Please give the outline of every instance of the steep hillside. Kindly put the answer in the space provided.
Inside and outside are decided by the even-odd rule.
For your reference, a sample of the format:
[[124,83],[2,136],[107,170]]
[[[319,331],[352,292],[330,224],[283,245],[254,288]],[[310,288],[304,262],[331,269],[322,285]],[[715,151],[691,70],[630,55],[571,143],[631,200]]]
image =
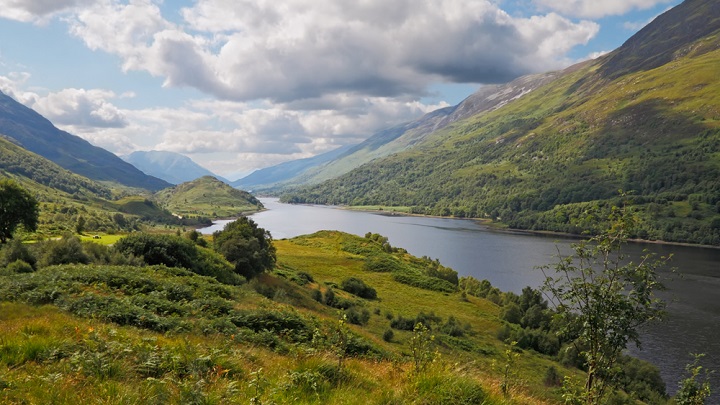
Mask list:
[[123,156],[122,159],[131,164],[145,173],[163,180],[175,185],[197,179],[204,176],[219,177],[196,163],[188,157],[177,153],[162,151],[136,151],[127,156]]
[[[243,185],[254,190],[274,190],[291,189],[300,185],[309,185],[332,179],[373,160],[404,151],[420,143],[429,135],[458,121],[474,115],[495,110],[530,93],[561,75],[563,71],[525,76],[506,84],[485,86],[456,106],[440,109],[427,114],[417,120],[380,131],[363,142],[346,150],[342,149],[309,159],[289,162],[259,171],[233,184]],[[267,177],[268,173],[283,173],[283,177]]]
[[93,180],[113,182],[132,187],[142,188],[155,191],[169,186],[169,183],[143,173],[129,163],[122,161],[119,157],[80,138],[58,129],[49,121],[36,112],[22,105],[0,91],[0,133],[13,139],[18,145],[47,159],[68,170]]
[[[635,237],[720,245],[720,45],[718,7],[705,7],[706,2],[690,1],[670,10],[613,53],[599,60],[574,67],[548,84],[499,108],[476,115],[432,133],[412,148],[361,167],[337,179],[284,197],[286,201],[358,205],[389,205],[412,206],[417,213],[471,217],[491,217],[517,228],[580,232],[586,229],[574,219],[591,206],[601,206],[618,197],[618,189],[635,192],[634,202],[642,221]],[[672,62],[653,68],[633,58],[635,47],[656,54],[682,48],[688,52],[674,52]],[[703,37],[680,35],[688,28],[681,21],[692,21],[701,10],[708,25],[702,28]],[[676,38],[670,47],[665,38]]]
[[184,217],[193,216],[199,216],[215,218],[220,217],[236,217],[246,213],[258,211],[263,208],[262,203],[249,193],[236,189],[213,177],[205,176],[193,181],[184,183],[177,186],[160,191],[155,196],[159,203],[174,214]]
[[109,198],[111,193],[108,188],[95,182],[66,170],[44,158],[26,150],[12,142],[12,139],[0,135],[0,175],[7,177],[13,177],[25,183],[37,183],[46,187],[56,189],[72,195],[90,197],[100,197]]

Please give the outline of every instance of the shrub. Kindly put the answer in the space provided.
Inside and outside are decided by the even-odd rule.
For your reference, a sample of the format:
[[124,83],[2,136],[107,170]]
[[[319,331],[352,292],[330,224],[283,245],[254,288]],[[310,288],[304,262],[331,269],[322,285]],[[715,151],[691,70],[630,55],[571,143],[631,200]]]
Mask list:
[[394,333],[392,329],[386,329],[384,333],[383,334],[383,340],[387,342],[391,342],[392,341],[394,337]]
[[402,270],[402,266],[398,260],[389,255],[382,254],[384,255],[368,256],[364,264],[364,270],[372,272],[391,272],[395,271]]
[[119,240],[114,246],[117,251],[130,256],[141,257],[144,262],[149,265],[162,265],[187,269],[197,274],[213,277],[222,283],[234,285],[241,285],[244,281],[239,275],[235,274],[233,266],[219,254],[209,249],[198,246],[189,239],[172,235],[154,235],[142,233],[135,233]]
[[21,260],[17,260],[7,265],[5,271],[9,274],[30,273],[34,271],[33,267],[29,264]]
[[352,306],[345,311],[347,318],[348,322],[358,325],[365,325],[369,320],[370,316],[370,312],[365,308],[358,310],[356,306]]
[[341,283],[341,288],[345,291],[360,297],[368,299],[377,299],[377,293],[375,289],[369,286],[362,280],[354,277],[344,279]]
[[45,251],[40,261],[42,267],[54,265],[67,264],[86,264],[90,263],[90,257],[86,254],[80,241],[77,237],[68,234],[57,240],[45,241],[40,248]]
[[444,292],[454,292],[458,289],[456,286],[445,280],[432,277],[412,271],[402,271],[400,272],[393,272],[393,279],[401,283],[420,288],[433,291]]
[[214,232],[213,237],[215,250],[224,255],[227,260],[235,266],[235,272],[249,279],[273,267],[276,261],[276,252],[270,233],[257,225],[254,221],[245,216],[233,222],[228,223],[222,231]]
[[0,252],[0,267],[4,267],[16,261],[21,260],[31,265],[34,269],[37,261],[35,256],[32,253],[19,239],[14,239],[4,246]]

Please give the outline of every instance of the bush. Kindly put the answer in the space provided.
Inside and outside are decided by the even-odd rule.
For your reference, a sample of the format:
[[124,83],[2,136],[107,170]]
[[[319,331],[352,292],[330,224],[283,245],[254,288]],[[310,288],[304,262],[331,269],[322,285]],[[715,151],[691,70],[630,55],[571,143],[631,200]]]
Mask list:
[[0,267],[4,267],[16,261],[21,260],[31,265],[34,269],[37,261],[35,257],[27,247],[18,239],[14,239],[4,246],[0,252]]
[[233,222],[228,223],[222,231],[214,232],[213,237],[215,250],[222,254],[235,268],[235,272],[249,279],[273,267],[276,261],[276,252],[270,233],[257,225],[254,221],[245,216]]
[[121,239],[115,244],[115,250],[125,255],[139,257],[148,265],[164,265],[170,267],[184,268],[201,275],[213,277],[224,284],[238,285],[244,283],[243,278],[234,272],[233,266],[219,254],[209,249],[198,246],[189,239],[172,235],[154,235],[142,233],[136,233]]
[[402,270],[402,265],[396,259],[389,255],[379,255],[375,256],[370,256],[366,258],[364,265],[364,270],[372,272],[391,272],[395,271]]
[[391,342],[392,341],[394,337],[394,333],[392,329],[386,329],[384,333],[383,334],[383,340],[387,342]]
[[347,316],[347,321],[353,324],[360,325],[365,325],[369,320],[370,316],[370,312],[365,308],[359,310],[354,306],[349,308],[344,312]]
[[412,286],[428,290],[442,292],[454,292],[458,289],[456,286],[445,280],[432,277],[412,271],[402,271],[400,272],[393,272],[393,279],[398,282]]
[[[5,274],[11,274],[30,273],[34,271],[33,267],[29,264],[21,260],[17,260],[7,265],[4,271]],[[0,269],[0,275],[2,275],[2,269]]]
[[77,237],[70,235],[66,235],[58,240],[45,241],[39,248],[45,251],[40,261],[41,266],[45,267],[53,265],[70,264],[86,264],[90,263],[90,257],[86,254],[80,241]]
[[360,279],[353,277],[344,279],[341,283],[341,288],[345,291],[360,297],[368,299],[377,299],[377,293],[375,289],[371,287],[366,284]]

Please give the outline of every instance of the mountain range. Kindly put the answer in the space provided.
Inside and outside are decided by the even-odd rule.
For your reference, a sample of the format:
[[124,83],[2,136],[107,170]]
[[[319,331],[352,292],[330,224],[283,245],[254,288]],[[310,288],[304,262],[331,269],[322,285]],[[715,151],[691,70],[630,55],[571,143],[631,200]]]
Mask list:
[[72,172],[97,181],[111,182],[127,186],[157,191],[171,185],[167,182],[152,176],[147,175],[132,165],[124,161],[109,151],[93,145],[79,137],[68,133],[57,128],[48,120],[33,110],[19,103],[0,91],[0,134],[12,139],[16,144],[47,159]]
[[[576,219],[593,210],[603,210],[614,204],[630,204],[640,221],[633,236],[638,238],[720,245],[720,3],[697,0],[688,0],[655,19],[614,52],[558,72],[525,77],[505,85],[484,87],[459,105],[429,114],[417,121],[381,133],[336,158],[285,181],[283,201],[326,204],[406,206],[414,213],[490,218],[515,228],[579,233],[588,230]],[[621,199],[619,189],[632,193],[632,198]],[[343,174],[334,178],[327,173]]]
[[167,182],[175,185],[195,180],[205,176],[209,176],[217,178],[227,183],[230,182],[196,163],[190,158],[181,154],[165,151],[136,151],[121,158],[147,174],[161,179]]

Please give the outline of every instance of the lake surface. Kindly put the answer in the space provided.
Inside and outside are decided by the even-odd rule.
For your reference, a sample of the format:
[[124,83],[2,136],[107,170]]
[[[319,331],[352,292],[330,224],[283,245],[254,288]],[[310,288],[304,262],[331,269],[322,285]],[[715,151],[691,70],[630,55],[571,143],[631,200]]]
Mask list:
[[[539,287],[545,278],[537,266],[555,263],[558,250],[567,254],[572,239],[527,234],[495,231],[469,220],[404,216],[353,211],[332,207],[281,204],[275,199],[260,199],[268,210],[251,216],[260,227],[270,231],[274,239],[290,238],[323,230],[338,230],[362,236],[368,232],[378,233],[389,238],[391,245],[404,248],[415,256],[428,256],[457,271],[460,276],[472,276],[480,280],[486,279],[501,290],[519,293],[526,286]],[[677,274],[665,268],[661,273],[668,288],[661,296],[668,301],[667,318],[662,322],[645,327],[642,338],[642,351],[631,346],[630,351],[633,355],[652,362],[660,368],[669,393],[675,393],[678,381],[685,375],[684,366],[693,359],[689,353],[706,353],[702,365],[717,370],[712,380],[713,391],[720,392],[720,249],[702,248],[637,243],[628,245],[627,253],[634,257],[640,256],[644,248],[663,256],[673,253],[672,266],[677,268]],[[213,227],[202,229],[203,234],[223,228],[228,221],[218,221]],[[712,400],[720,401],[717,393]]]

